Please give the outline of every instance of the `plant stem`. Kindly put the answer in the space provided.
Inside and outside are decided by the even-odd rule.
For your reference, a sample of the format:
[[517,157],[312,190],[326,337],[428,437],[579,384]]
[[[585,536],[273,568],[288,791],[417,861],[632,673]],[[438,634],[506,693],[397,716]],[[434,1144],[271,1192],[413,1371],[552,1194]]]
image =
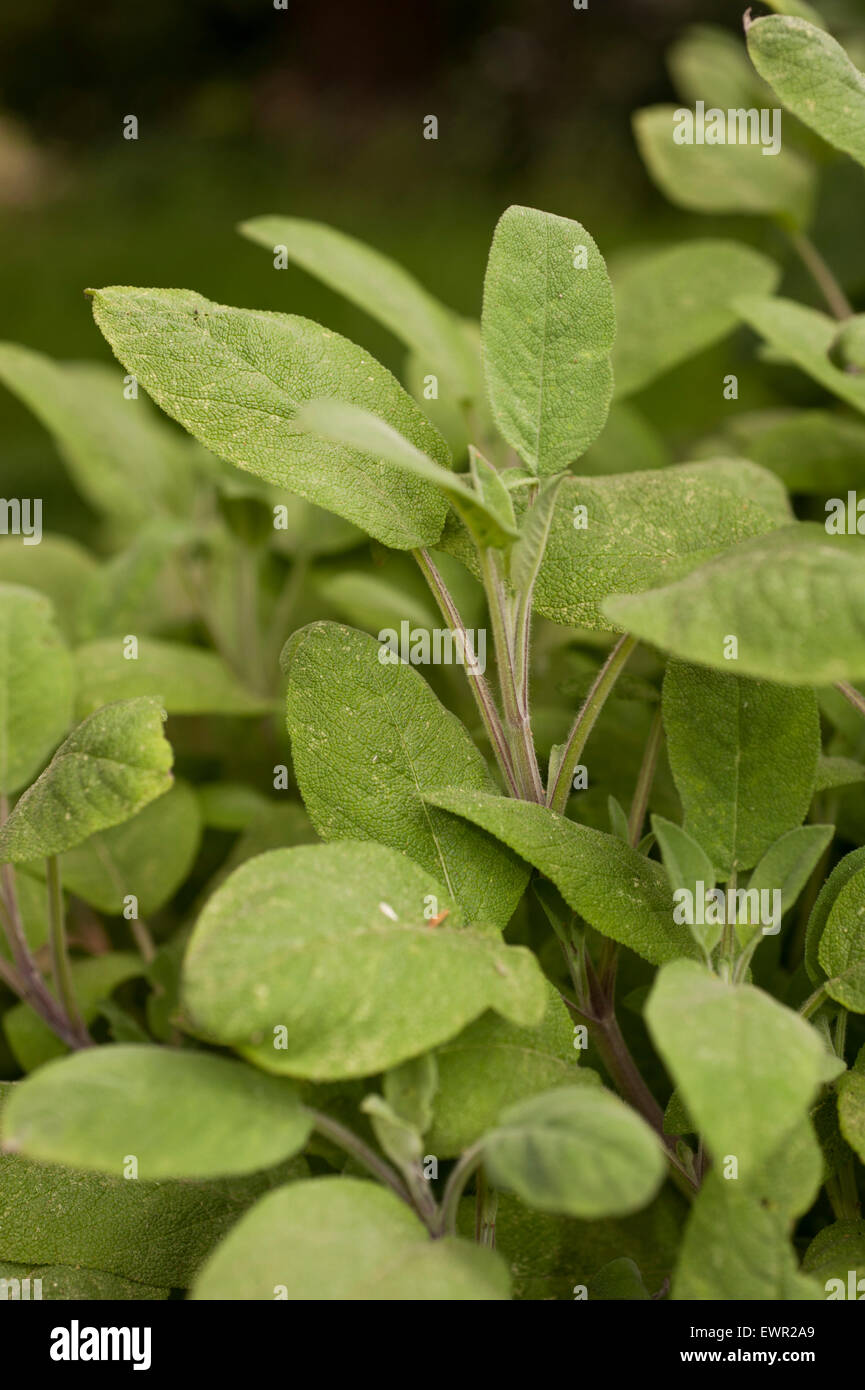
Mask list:
[[78,1008],[70,967],[65,925],[65,915],[59,859],[56,854],[46,858],[50,927],[50,944],[53,974],[58,998],[73,1028],[79,1036],[78,1047],[90,1045],[91,1041]]
[[828,994],[824,985],[821,985],[808,997],[800,1007],[798,1011],[799,1015],[804,1019],[809,1019],[828,998]]
[[853,1160],[847,1160],[825,1184],[826,1193],[837,1220],[842,1221],[846,1220],[857,1221],[861,1218],[861,1210],[856,1182]]
[[285,639],[285,633],[298,600],[302,592],[309,565],[308,557],[305,552],[299,552],[295,557],[288,578],[284,584],[273,608],[268,636],[269,663],[276,665]]
[[[0,960],[0,975],[11,989],[40,1016],[49,1028],[70,1048],[80,1047],[82,1039],[46,986],[28,945],[18,905],[13,868],[7,862],[0,870],[0,922],[9,945],[14,964],[10,966]],[[0,799],[0,825],[8,817],[8,799],[4,794]]]
[[853,316],[854,311],[839,283],[817,248],[807,235],[792,230],[788,234],[791,243],[822,293],[833,315],[841,321]]
[[474,664],[474,652],[460,613],[428,551],[424,549],[417,549],[412,552],[432,592],[441,613],[450,629],[461,636],[465,658],[465,669],[474,698],[498,764],[511,795],[518,798],[517,784],[508,744],[494,700],[484,676],[478,672]]
[[733,973],[733,983],[740,983],[744,981],[751,961],[761,940],[761,933],[757,933],[742,951],[735,965]]
[[515,635],[511,613],[498,561],[493,551],[487,549],[480,554],[481,567],[492,626],[502,703],[505,715],[505,730],[516,775],[519,796],[523,799],[543,804],[544,794],[527,711],[523,707],[518,691],[515,652]]
[[463,1153],[448,1178],[440,1209],[440,1219],[439,1234],[455,1234],[459,1202],[469,1179],[482,1162],[483,1152],[483,1142],[479,1141]]
[[497,1192],[489,1187],[482,1165],[478,1170],[476,1184],[476,1203],[475,1240],[477,1244],[494,1249],[496,1242],[496,1216],[498,1201]]
[[137,947],[145,963],[151,964],[156,957],[156,947],[148,925],[143,919],[137,918],[130,921],[130,929]]
[[238,609],[237,613],[238,629],[237,635],[238,655],[236,666],[248,686],[258,693],[262,693],[263,687],[261,640],[258,606],[258,578],[259,560],[257,550],[240,541],[237,559],[236,576]]
[[642,830],[655,773],[663,734],[662,714],[660,703],[653,719],[638,777],[628,822],[629,840],[632,847],[636,848],[642,836]]
[[862,716],[865,717],[865,697],[854,687],[846,682],[836,682],[835,687]]
[[378,1155],[358,1136],[344,1125],[319,1111],[311,1110],[314,1128],[361,1163],[368,1171],[391,1189],[398,1197],[415,1210],[415,1205],[408,1190],[394,1168]]
[[624,634],[612,649],[594,681],[570,731],[553,785],[547,790],[547,806],[563,815],[570,794],[573,775],[588,738],[608,696],[637,643],[637,638]]

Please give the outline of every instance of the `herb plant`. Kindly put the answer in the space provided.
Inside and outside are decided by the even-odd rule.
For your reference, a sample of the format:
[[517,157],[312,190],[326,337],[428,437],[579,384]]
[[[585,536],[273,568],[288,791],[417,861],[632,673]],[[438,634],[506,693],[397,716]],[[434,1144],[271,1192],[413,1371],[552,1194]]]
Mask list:
[[[192,291],[114,287],[89,290],[95,321],[123,368],[59,363],[12,343],[0,346],[0,376],[52,432],[76,486],[103,519],[101,559],[59,533],[0,542],[1,1073],[3,1155],[0,1159],[0,1278],[41,1277],[45,1297],[252,1299],[826,1299],[865,1274],[865,1025],[865,604],[863,323],[810,238],[818,170],[865,165],[865,80],[808,6],[774,4],[775,15],[747,21],[746,47],[707,27],[683,36],[670,60],[684,102],[785,110],[783,144],[674,142],[673,107],[638,112],[634,131],[651,175],[672,201],[692,211],[751,214],[756,244],[704,237],[627,256],[612,279],[597,244],[578,221],[515,205],[503,213],[491,242],[479,331],[383,256],[337,231],[299,219],[263,216],[240,228],[281,267],[291,260],[379,320],[408,348],[404,387],[361,346],[294,314],[223,307]],[[822,388],[813,409],[716,411],[682,463],[648,417],[644,394],[700,353],[743,339],[746,324],[761,342],[766,371],[795,368]],[[785,239],[813,274],[828,311],[778,296]],[[714,383],[721,410],[738,398],[736,373]]]

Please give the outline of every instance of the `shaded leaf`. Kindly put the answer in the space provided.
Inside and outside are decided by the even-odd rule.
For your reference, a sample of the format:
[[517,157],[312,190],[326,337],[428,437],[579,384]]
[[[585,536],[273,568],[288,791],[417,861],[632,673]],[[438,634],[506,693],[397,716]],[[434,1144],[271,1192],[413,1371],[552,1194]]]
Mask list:
[[40,1298],[45,1301],[118,1301],[122,1300],[151,1301],[167,1299],[171,1290],[120,1278],[104,1271],[82,1269],[59,1265],[19,1264],[0,1261],[0,1287],[4,1280],[30,1280],[31,1298],[36,1296],[33,1291],[38,1285]]
[[273,711],[274,702],[255,694],[242,686],[220,657],[213,652],[176,642],[168,642],[147,636],[139,638],[137,658],[127,659],[124,655],[124,642],[120,637],[91,642],[79,647],[74,654],[77,676],[77,708],[80,717],[109,702],[144,695],[157,696],[169,714],[196,714],[259,715]]
[[534,1094],[583,1081],[591,1083],[598,1080],[596,1073],[576,1067],[581,1054],[574,1046],[574,1032],[567,1010],[555,990],[548,984],[545,1015],[537,1027],[521,1027],[488,1011],[437,1051],[438,1085],[434,1103],[434,1119],[426,1140],[430,1151],[443,1158],[457,1156],[495,1125],[503,1109]]
[[[111,951],[105,954],[86,959],[74,959],[71,964],[71,975],[76,1001],[85,1023],[91,1024],[99,1014],[101,1004],[119,984],[145,974],[145,965],[140,957],[130,952]],[[68,1053],[67,1047],[28,1004],[22,1002],[13,1006],[2,1018],[2,1025],[12,1051],[23,1070],[31,1072],[45,1063]]]
[[781,277],[778,267],[761,253],[735,242],[705,239],[658,250],[650,249],[627,265],[619,276],[613,273],[618,330],[612,357],[617,401],[646,387],[652,380],[729,334],[740,320],[732,301],[740,294],[771,294]]
[[740,213],[780,217],[799,228],[809,221],[814,195],[814,175],[810,165],[787,147],[766,158],[759,143],[713,145],[673,142],[678,108],[671,105],[657,105],[637,111],[633,118],[634,135],[642,157],[653,180],[670,201],[686,210],[707,213]]
[[819,960],[819,944],[831,910],[842,889],[856,874],[865,869],[865,846],[853,851],[840,860],[822,887],[808,919],[806,934],[804,961],[809,978],[815,986],[826,977]]
[[[836,1298],[849,1298],[851,1281],[855,1287],[857,1302],[861,1295],[857,1282],[865,1277],[865,1220],[841,1220],[824,1227],[815,1237],[807,1249],[803,1258],[802,1267],[821,1288],[821,1296],[827,1298],[833,1291]],[[843,1293],[837,1289],[831,1290],[827,1286],[831,1279],[840,1279],[843,1286]],[[854,1277],[850,1281],[851,1270]]]
[[190,444],[167,427],[145,398],[126,399],[122,375],[116,370],[97,363],[61,363],[17,344],[1,343],[0,348],[0,380],[28,406],[52,434],[79,492],[96,508],[126,525],[149,519],[154,513],[185,513],[191,504],[194,462]]
[[45,595],[53,606],[55,621],[60,631],[69,642],[80,636],[80,610],[84,593],[100,572],[100,567],[95,559],[85,548],[66,536],[50,534],[44,531],[39,546],[24,546],[18,536],[0,536],[0,584],[25,587]]
[[825,987],[830,997],[854,1012],[865,1013],[865,867],[854,872],[838,891],[829,909],[818,947],[819,964],[828,977]]
[[70,655],[57,629],[51,604],[45,597],[31,589],[0,583],[0,794],[15,793],[36,774],[67,730],[72,719],[73,671]]
[[[187,783],[178,780],[165,795],[150,803],[127,821],[91,836],[82,844],[64,853],[61,860],[62,887],[104,913],[119,916],[127,905],[124,900],[131,894],[136,898],[139,916],[149,917],[167,903],[186,878],[197,854],[201,838],[201,823],[195,793]],[[45,880],[44,862],[38,861],[21,867]]]
[[865,380],[862,375],[847,372],[833,363],[830,354],[838,329],[838,321],[817,310],[784,298],[752,297],[737,298],[735,306],[743,318],[783,360],[791,362],[829,391],[860,411],[865,411]]

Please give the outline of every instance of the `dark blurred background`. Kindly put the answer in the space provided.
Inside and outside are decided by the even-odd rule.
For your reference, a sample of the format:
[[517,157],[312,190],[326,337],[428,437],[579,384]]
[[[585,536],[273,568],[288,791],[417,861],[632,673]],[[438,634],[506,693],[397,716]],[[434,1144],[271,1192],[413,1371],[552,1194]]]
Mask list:
[[[235,234],[238,220],[277,211],[331,222],[400,259],[443,299],[465,313],[478,314],[486,250],[495,221],[508,202],[530,203],[583,220],[606,254],[632,241],[738,231],[727,218],[717,224],[673,210],[650,183],[633,148],[629,116],[637,106],[674,97],[663,54],[688,23],[718,23],[741,34],[742,0],[589,0],[588,10],[575,10],[573,0],[368,0],[364,3],[245,0],[149,0],[141,5],[98,0],[77,7],[60,0],[5,0],[0,43],[0,335],[61,357],[109,357],[82,293],[85,286],[124,283],[190,287],[224,303],[288,309],[317,318],[363,343],[398,370],[401,353],[386,332],[293,267],[275,278],[268,255]],[[26,471],[28,456],[51,449],[39,426],[3,391],[0,401],[4,473]],[[820,9],[841,28],[862,9],[862,0],[828,0]],[[124,116],[138,117],[139,139],[123,139]],[[423,139],[424,116],[438,117],[438,140]]]

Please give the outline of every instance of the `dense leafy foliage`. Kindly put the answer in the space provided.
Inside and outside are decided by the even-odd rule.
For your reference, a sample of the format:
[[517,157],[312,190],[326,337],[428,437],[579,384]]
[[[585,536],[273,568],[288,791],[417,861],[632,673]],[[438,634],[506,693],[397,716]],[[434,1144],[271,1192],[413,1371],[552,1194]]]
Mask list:
[[[807,5],[775,5],[737,41],[705,25],[677,41],[669,65],[683,101],[712,108],[716,139],[674,139],[683,110],[660,105],[635,114],[636,142],[659,189],[689,211],[741,215],[736,233],[631,249],[610,263],[579,221],[522,206],[507,208],[492,235],[479,325],[460,318],[387,257],[336,230],[295,217],[258,216],[239,230],[281,264],[290,260],[382,322],[409,350],[403,385],[358,344],[298,315],[216,305],[193,290],[115,286],[87,291],[119,367],[58,363],[15,344],[0,345],[0,379],[50,430],[76,488],[105,521],[102,556],[59,534],[0,541],[0,1280],[37,1273],[47,1298],[346,1299],[822,1299],[865,1255],[860,1206],[865,1158],[865,721],[865,513],[864,324],[808,235],[824,170],[865,164],[865,78]],[[659,426],[653,403],[698,359],[718,364],[701,431]],[[757,410],[737,401],[743,373],[756,380],[785,372],[810,408]],[[788,296],[785,238],[813,273],[827,310]]]

